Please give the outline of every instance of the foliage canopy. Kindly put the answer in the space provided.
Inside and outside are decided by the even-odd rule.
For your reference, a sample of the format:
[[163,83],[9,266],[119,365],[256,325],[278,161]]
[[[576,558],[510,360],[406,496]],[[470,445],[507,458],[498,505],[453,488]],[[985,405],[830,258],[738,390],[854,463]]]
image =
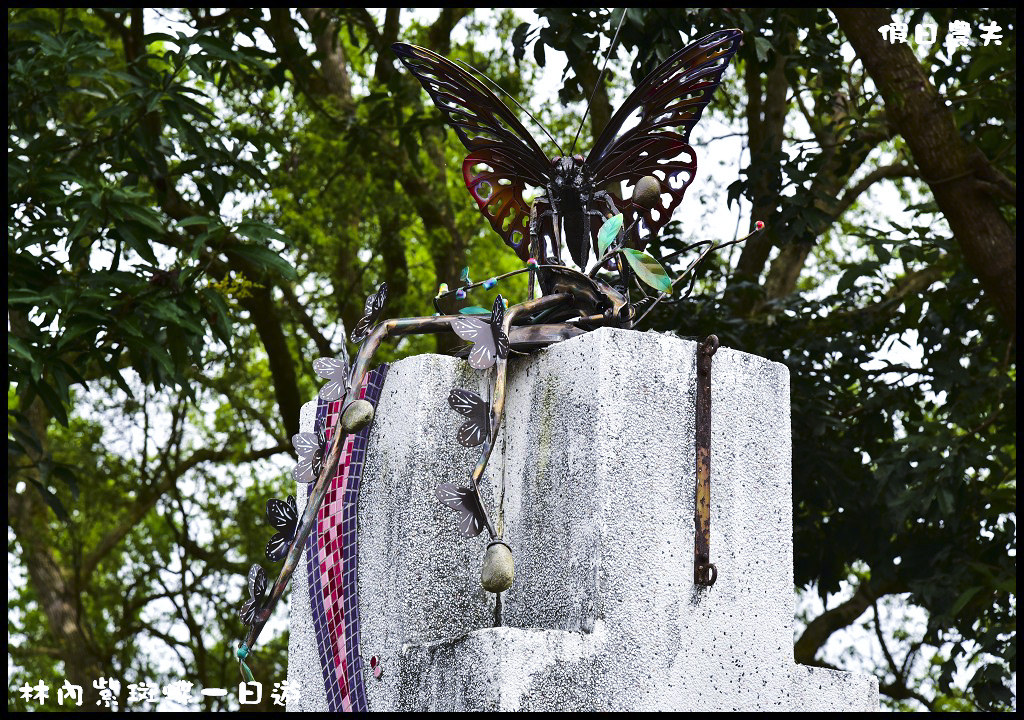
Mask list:
[[[245,570],[269,535],[261,515],[266,497],[287,495],[288,437],[297,430],[299,406],[314,393],[311,359],[346,354],[345,336],[377,282],[389,283],[391,316],[427,315],[437,282],[454,282],[465,264],[480,278],[517,268],[461,186],[462,147],[387,48],[401,38],[479,67],[515,97],[527,98],[554,57],[567,59],[559,100],[538,112],[555,136],[572,141],[581,105],[598,81],[599,61],[621,12],[546,9],[525,24],[512,13],[228,9],[193,9],[157,12],[119,9],[8,11],[9,552],[17,581],[9,601],[10,685],[65,678],[89,688],[97,676],[226,687],[236,683],[231,655]],[[870,44],[875,11],[630,9],[623,23],[618,56],[630,65],[597,85],[587,131],[601,132],[620,88],[628,88],[685,41],[722,27],[741,27],[746,41],[704,124],[740,138],[740,163],[708,172],[727,137],[699,146],[701,176],[652,254],[680,267],[693,240],[730,238],[700,207],[727,204],[736,221],[767,222],[765,236],[704,265],[694,296],[660,305],[649,326],[689,337],[717,333],[723,344],[785,362],[792,372],[796,582],[830,607],[809,611],[794,650],[798,661],[875,671],[888,703],[898,708],[1003,709],[1016,703],[1008,686],[1015,670],[1015,329],[1002,298],[1015,292],[1015,194],[1015,13],[960,10],[903,13],[909,23],[998,22],[1007,38],[1002,44],[871,52],[883,67],[851,59]],[[898,82],[923,76],[940,109],[922,119]],[[260,672],[282,679],[286,642],[278,635],[260,653]],[[825,643],[862,624],[871,634],[847,655],[832,652]],[[936,176],[925,138],[965,170]],[[435,349],[432,340],[412,339],[393,349],[393,357]],[[205,697],[205,709],[224,709],[228,700]],[[910,608],[916,620],[901,621],[893,607]]]

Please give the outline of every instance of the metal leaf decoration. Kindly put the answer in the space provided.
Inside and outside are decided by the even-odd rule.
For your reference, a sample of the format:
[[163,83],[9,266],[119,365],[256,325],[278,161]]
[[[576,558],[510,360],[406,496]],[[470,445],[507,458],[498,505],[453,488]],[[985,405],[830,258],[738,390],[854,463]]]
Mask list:
[[483,511],[473,490],[469,488],[461,488],[449,483],[444,483],[437,486],[435,493],[438,500],[443,504],[456,511],[458,527],[464,537],[471,538],[481,533],[485,526]]
[[603,255],[618,236],[623,226],[623,215],[620,213],[608,219],[602,226],[598,234],[598,244],[599,252]]
[[359,343],[366,338],[372,328],[376,323],[378,318],[386,303],[387,297],[387,286],[386,282],[382,282],[378,287],[377,291],[369,296],[366,301],[364,307],[364,316],[360,319],[352,333],[350,338],[353,343]]
[[456,388],[451,391],[448,399],[449,407],[469,419],[459,429],[457,438],[459,443],[467,447],[473,447],[482,444],[489,434],[489,406],[479,395],[467,390]]
[[289,495],[286,502],[273,498],[267,501],[266,514],[269,524],[277,531],[266,546],[266,555],[272,562],[278,562],[284,559],[295,536],[298,520],[298,514],[296,502],[294,496]]
[[456,318],[451,321],[451,327],[460,338],[475,343],[469,355],[469,363],[474,369],[484,370],[493,366],[498,358],[506,359],[508,351],[508,338],[502,329],[504,314],[504,302],[502,296],[498,295],[495,300],[489,322],[473,317]]
[[665,270],[655,258],[645,252],[629,248],[623,248],[623,252],[627,261],[640,280],[652,287],[665,293],[672,292],[672,282]]
[[349,369],[344,360],[331,358],[320,358],[313,361],[314,372],[320,377],[329,381],[319,392],[320,399],[330,402],[340,399],[346,390]]
[[259,564],[253,564],[249,570],[247,583],[250,599],[245,602],[240,609],[239,616],[243,624],[251,627],[255,624],[257,614],[262,607],[264,598],[267,588],[267,577],[265,572]]
[[311,483],[319,476],[326,453],[326,434],[322,421],[314,433],[298,433],[292,437],[293,446],[299,457],[299,462],[292,472],[293,479],[302,483]]

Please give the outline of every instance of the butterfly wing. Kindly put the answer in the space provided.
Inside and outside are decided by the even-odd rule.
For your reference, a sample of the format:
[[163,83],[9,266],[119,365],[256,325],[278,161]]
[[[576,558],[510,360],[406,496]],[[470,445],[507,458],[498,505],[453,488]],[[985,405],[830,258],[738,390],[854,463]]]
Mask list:
[[285,558],[292,542],[292,538],[280,533],[275,533],[267,544],[265,550],[265,554],[268,559],[273,562],[279,562]]
[[267,579],[266,574],[262,567],[258,564],[253,564],[250,568],[248,575],[247,582],[250,595],[252,599],[257,601],[261,600],[266,591],[267,585]]
[[313,481],[312,464],[319,447],[318,433],[299,433],[292,436],[293,446],[299,458],[299,462],[293,470],[292,475],[297,482],[308,483]]
[[486,336],[490,332],[490,328],[489,324],[479,318],[471,317],[458,317],[452,319],[451,324],[452,329],[460,338],[469,342],[477,343],[479,339]]
[[376,292],[368,296],[364,304],[364,315],[370,317],[375,320],[382,310],[386,302],[388,290],[386,282],[381,282]]
[[457,439],[459,443],[467,447],[474,447],[481,444],[486,438],[488,434],[489,406],[477,393],[457,388],[451,391],[448,400],[450,407],[468,418],[458,431]]
[[269,524],[276,530],[290,536],[294,535],[296,525],[298,520],[297,507],[293,496],[289,496],[288,501],[283,501],[273,498],[267,501],[266,509],[266,513]]
[[526,184],[545,186],[549,182],[550,163],[544,153],[512,112],[480,81],[447,59],[427,49],[397,42],[392,48],[399,58],[420,82],[470,153],[463,162],[463,174],[468,189],[492,227],[524,261],[529,257],[529,207],[523,197]]
[[461,533],[467,538],[474,537],[483,531],[485,523],[482,509],[472,490],[468,488],[460,488],[449,483],[444,483],[437,486],[435,493],[438,500],[443,504],[457,512],[457,522]]
[[[642,176],[651,175],[658,179],[662,191],[659,200],[650,210],[627,200],[620,204],[629,224],[639,217],[648,233],[657,234],[668,221],[696,174],[696,156],[689,142],[689,135],[720,83],[725,70],[740,44],[743,33],[735,28],[711,33],[673,54],[638,85],[611,119],[586,160],[596,186],[622,181],[633,188]],[[626,128],[629,121],[637,117],[639,122]]]
[[255,624],[256,616],[260,608],[267,586],[267,580],[265,572],[259,564],[253,564],[249,570],[247,582],[250,598],[240,607],[239,617],[244,625],[251,626]]
[[383,281],[378,287],[377,291],[367,297],[364,306],[364,315],[358,322],[355,328],[352,332],[350,338],[353,343],[360,343],[368,334],[371,328],[376,322],[387,300],[387,285]]
[[344,360],[331,358],[319,358],[313,361],[314,372],[320,377],[329,381],[319,392],[320,399],[331,402],[339,399],[344,392],[347,383],[348,367]]
[[492,310],[490,322],[495,355],[499,358],[503,359],[507,357],[508,351],[508,339],[503,330],[504,314],[505,309],[503,297],[499,294],[495,300]]

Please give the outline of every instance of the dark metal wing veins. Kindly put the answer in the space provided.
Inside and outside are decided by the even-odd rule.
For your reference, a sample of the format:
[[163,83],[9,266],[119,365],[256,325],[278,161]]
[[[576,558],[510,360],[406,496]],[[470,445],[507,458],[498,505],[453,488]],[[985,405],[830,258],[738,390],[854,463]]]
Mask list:
[[277,531],[268,543],[265,550],[266,557],[275,563],[284,559],[294,538],[298,522],[298,514],[296,502],[294,496],[288,496],[287,501],[283,501],[273,498],[267,501],[266,512],[268,522]]
[[467,447],[474,447],[481,444],[489,434],[489,406],[479,395],[467,390],[456,388],[451,391],[447,401],[452,409],[468,418],[459,430],[457,438],[459,443]]
[[494,343],[494,350],[497,357],[503,359],[507,357],[509,344],[507,336],[503,331],[504,313],[505,310],[503,297],[499,294],[496,298],[493,306],[491,315],[490,322]]
[[489,322],[475,317],[458,317],[451,320],[452,330],[462,339],[474,343],[468,358],[470,366],[479,370],[486,370],[493,366],[497,358],[507,358],[509,344],[507,335],[502,331],[502,323],[504,315],[504,303],[501,295],[498,295],[493,306]]
[[492,227],[523,261],[529,258],[529,208],[523,196],[526,185],[544,186],[549,182],[550,163],[543,151],[511,110],[480,81],[447,59],[427,49],[398,42],[391,48],[420,82],[470,153],[463,162],[463,174],[468,189]]
[[294,496],[288,496],[287,501],[282,501],[275,498],[268,500],[266,508],[267,519],[270,525],[276,530],[293,536],[298,519],[296,502]]
[[461,533],[468,538],[477,536],[484,528],[484,517],[482,509],[473,491],[468,488],[460,488],[448,483],[444,483],[437,486],[435,493],[438,500],[443,504],[457,512],[457,522]]
[[247,583],[250,599],[245,602],[240,609],[239,616],[244,625],[250,626],[254,625],[256,616],[263,603],[263,597],[267,588],[267,579],[264,569],[258,564],[252,564],[248,574]]
[[301,483],[311,483],[319,476],[326,451],[326,437],[324,425],[320,422],[315,433],[299,433],[292,436],[293,446],[299,458],[299,462],[292,472],[293,479]]
[[[623,181],[633,187],[642,176],[652,175],[660,181],[661,201],[649,210],[627,201],[622,203],[627,225],[640,216],[647,231],[656,234],[668,221],[696,174],[696,156],[689,142],[689,135],[720,83],[725,70],[741,42],[742,32],[736,28],[709,34],[675,53],[642,81],[614,115],[588,155],[586,162],[598,187],[610,182]],[[639,119],[636,124],[624,129],[632,117]]]
[[350,338],[353,343],[360,343],[369,334],[370,330],[377,320],[386,303],[388,290],[386,282],[382,282],[378,287],[377,291],[367,297],[364,307],[364,315],[358,322],[355,328],[352,332]]

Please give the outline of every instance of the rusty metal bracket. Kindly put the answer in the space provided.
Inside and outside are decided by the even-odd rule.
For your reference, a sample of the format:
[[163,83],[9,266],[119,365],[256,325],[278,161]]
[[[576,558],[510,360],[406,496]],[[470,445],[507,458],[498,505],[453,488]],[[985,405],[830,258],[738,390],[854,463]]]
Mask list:
[[696,472],[694,584],[710,588],[717,579],[717,568],[710,561],[711,456],[710,452],[711,430],[711,372],[712,358],[719,346],[719,339],[714,335],[709,335],[699,346],[697,358],[697,382],[695,422],[696,430]]

